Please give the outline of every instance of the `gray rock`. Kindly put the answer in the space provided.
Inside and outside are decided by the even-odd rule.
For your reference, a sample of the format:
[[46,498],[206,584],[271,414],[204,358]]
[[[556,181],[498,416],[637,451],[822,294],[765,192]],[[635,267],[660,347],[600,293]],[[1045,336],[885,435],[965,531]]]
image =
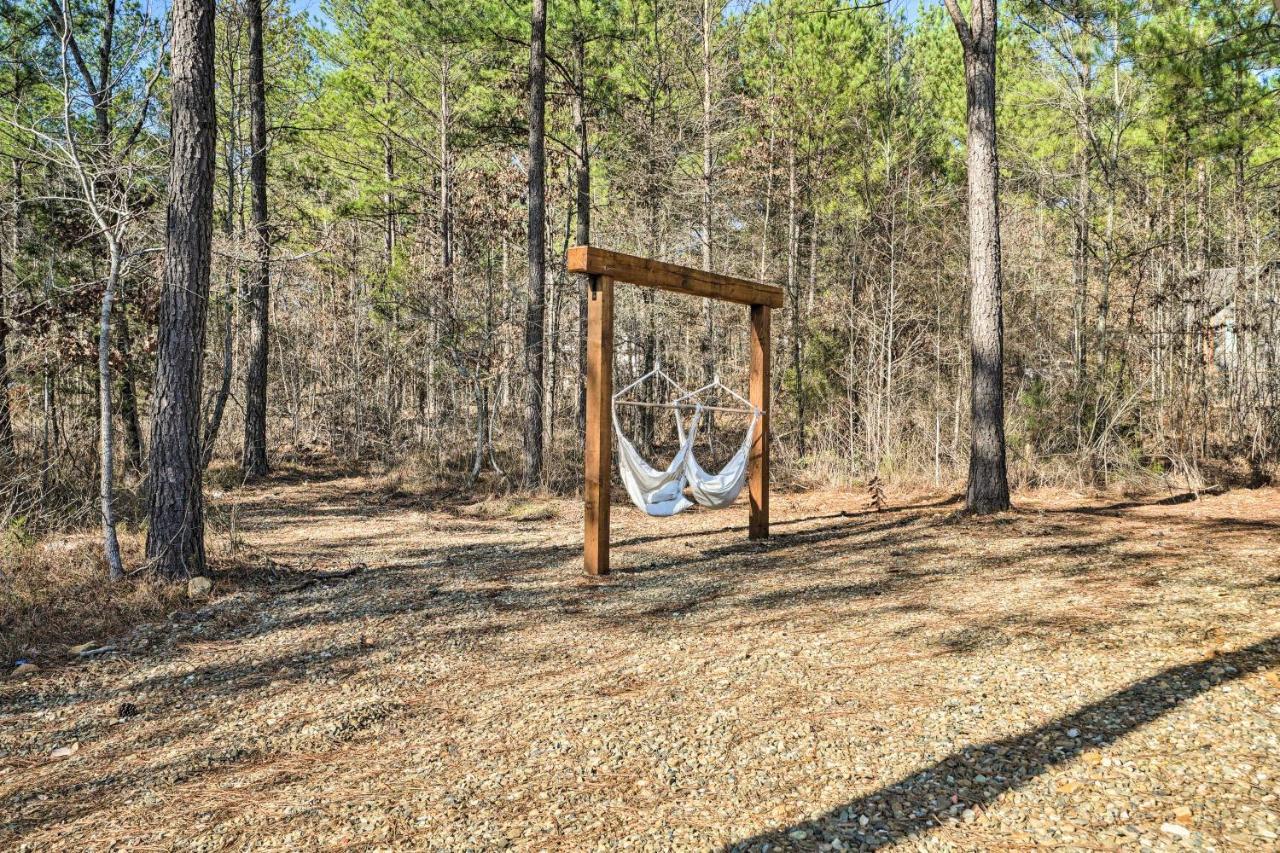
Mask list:
[[210,578],[203,576],[197,576],[189,579],[187,586],[187,595],[189,599],[198,599],[208,597],[211,592],[214,584]]

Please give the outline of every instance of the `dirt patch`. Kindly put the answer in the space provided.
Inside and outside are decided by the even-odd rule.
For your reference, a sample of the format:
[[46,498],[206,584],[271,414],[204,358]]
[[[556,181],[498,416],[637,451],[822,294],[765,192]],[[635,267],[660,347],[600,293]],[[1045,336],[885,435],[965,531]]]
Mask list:
[[987,849],[1050,844],[1075,848],[1196,844],[1255,850],[1276,844],[1280,741],[1280,491],[1238,491],[1194,501],[1121,501],[1047,492],[1018,496],[1018,510],[988,520],[958,519],[944,495],[924,496],[870,512],[865,495],[824,492],[775,496],[773,538],[748,542],[745,507],[659,520],[616,506],[614,575],[598,581],[581,576],[581,506],[559,499],[534,520],[509,511],[473,514],[439,499],[372,501],[365,479],[273,482],[222,496],[218,511],[235,515],[239,551],[296,570],[366,565],[368,569],[280,593],[295,580],[239,589],[191,613],[137,629],[101,659],[0,686],[0,846],[35,850],[122,847],[492,849],[844,849],[899,844],[923,848]]

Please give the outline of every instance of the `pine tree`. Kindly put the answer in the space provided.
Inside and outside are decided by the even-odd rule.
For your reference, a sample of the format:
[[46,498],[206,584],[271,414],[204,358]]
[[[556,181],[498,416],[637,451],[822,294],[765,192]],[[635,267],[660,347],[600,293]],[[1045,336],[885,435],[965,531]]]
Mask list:
[[1007,478],[1003,378],[1003,324],[999,197],[999,164],[996,129],[996,45],[997,15],[996,0],[974,0],[971,23],[967,21],[955,0],[944,0],[963,48],[967,111],[970,304],[971,389],[970,396],[971,439],[966,511],[985,515],[1010,508]]
[[171,7],[172,160],[170,165],[163,290],[161,296],[151,444],[149,518],[146,552],[161,577],[182,578],[206,573],[200,417],[207,300],[209,292],[213,222],[214,159],[216,119],[214,103],[214,9],[212,0],[176,0]]

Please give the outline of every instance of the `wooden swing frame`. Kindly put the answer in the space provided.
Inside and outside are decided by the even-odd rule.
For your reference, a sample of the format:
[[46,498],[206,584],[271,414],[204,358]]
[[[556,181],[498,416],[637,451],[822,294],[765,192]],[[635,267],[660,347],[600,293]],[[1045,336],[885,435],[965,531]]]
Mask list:
[[769,409],[771,352],[770,337],[771,309],[783,307],[783,291],[780,287],[587,246],[576,246],[568,251],[567,266],[570,272],[589,276],[587,300],[586,411],[584,462],[584,567],[588,575],[603,575],[609,572],[610,499],[612,472],[612,432],[610,422],[614,344],[613,325],[613,291],[615,281],[694,296],[748,305],[751,329],[751,353],[749,387],[749,402],[761,411],[748,457],[749,539],[763,539],[769,536]]

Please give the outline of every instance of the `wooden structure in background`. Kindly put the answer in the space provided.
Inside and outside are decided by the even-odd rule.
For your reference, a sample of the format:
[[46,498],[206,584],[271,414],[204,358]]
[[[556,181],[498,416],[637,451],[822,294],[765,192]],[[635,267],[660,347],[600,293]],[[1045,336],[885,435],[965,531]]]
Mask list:
[[748,485],[750,503],[749,538],[766,538],[769,532],[770,310],[783,306],[783,291],[776,286],[633,256],[589,246],[580,246],[569,249],[567,263],[570,272],[589,276],[586,382],[586,444],[584,452],[584,501],[585,505],[584,564],[588,575],[603,575],[609,571],[610,490],[612,465],[611,412],[613,357],[613,294],[615,281],[748,305],[751,327],[750,402],[761,410],[749,456]]

